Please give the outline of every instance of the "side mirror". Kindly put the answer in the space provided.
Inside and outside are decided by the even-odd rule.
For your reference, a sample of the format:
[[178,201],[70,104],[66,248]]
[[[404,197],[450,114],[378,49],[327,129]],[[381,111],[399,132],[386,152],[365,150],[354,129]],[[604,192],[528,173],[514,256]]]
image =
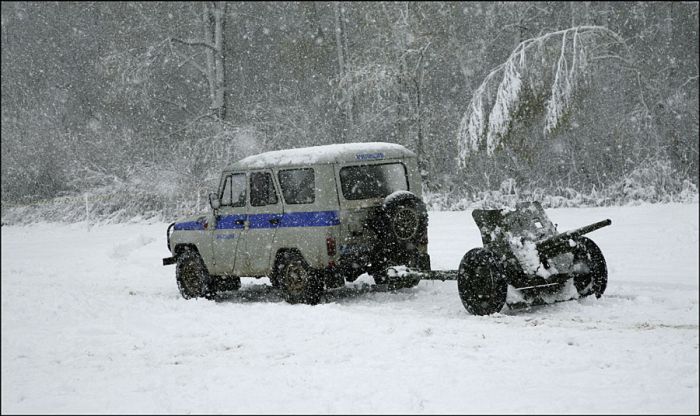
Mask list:
[[220,201],[216,193],[210,193],[209,196],[209,202],[212,209],[215,210],[219,208],[221,204],[220,205]]

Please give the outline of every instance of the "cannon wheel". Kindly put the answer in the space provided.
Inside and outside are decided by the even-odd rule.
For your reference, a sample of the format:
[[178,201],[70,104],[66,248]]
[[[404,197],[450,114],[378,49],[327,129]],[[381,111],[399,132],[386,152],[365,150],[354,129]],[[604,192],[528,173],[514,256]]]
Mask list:
[[581,237],[577,240],[578,248],[574,254],[574,263],[585,263],[589,271],[586,273],[578,275],[574,277],[574,284],[580,297],[585,297],[591,294],[595,294],[598,299],[603,294],[606,288],[608,275],[606,261],[599,247],[590,239],[586,237]]
[[459,294],[463,304],[469,313],[477,315],[489,315],[500,311],[506,303],[507,287],[507,281],[505,271],[495,254],[483,248],[477,248],[471,250],[464,255],[460,264],[457,277]]

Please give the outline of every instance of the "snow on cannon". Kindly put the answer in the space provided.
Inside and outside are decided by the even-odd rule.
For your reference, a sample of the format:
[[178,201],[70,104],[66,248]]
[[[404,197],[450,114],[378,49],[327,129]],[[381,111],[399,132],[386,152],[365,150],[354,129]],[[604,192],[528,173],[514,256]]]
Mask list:
[[472,215],[481,233],[484,248],[476,248],[467,252],[462,259],[457,274],[459,295],[465,308],[472,314],[487,315],[500,311],[506,303],[510,305],[523,304],[527,305],[549,303],[583,297],[593,294],[600,297],[607,287],[607,269],[606,262],[598,246],[583,235],[611,224],[609,219],[559,234],[539,202],[518,203],[515,210],[474,210]]

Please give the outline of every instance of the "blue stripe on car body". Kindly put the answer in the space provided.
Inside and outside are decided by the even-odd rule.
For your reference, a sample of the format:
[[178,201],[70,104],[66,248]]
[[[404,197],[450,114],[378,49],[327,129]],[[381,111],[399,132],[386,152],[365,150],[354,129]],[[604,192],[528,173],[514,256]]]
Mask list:
[[188,221],[190,222],[177,223],[175,224],[174,229],[175,230],[204,230],[204,227],[202,223],[198,221]]
[[246,214],[235,214],[229,215],[219,216],[216,223],[216,230],[225,229],[244,229],[244,223],[237,224],[236,221],[245,221],[247,216]]
[[[249,214],[248,216],[249,228],[252,229],[277,228],[282,221],[284,215],[280,213],[278,214]],[[275,220],[276,218],[277,222],[273,224],[272,220]]]
[[[245,225],[237,222],[247,220],[251,229],[257,229],[287,227],[312,227],[335,226],[340,224],[339,214],[338,211],[315,211],[311,212],[293,212],[281,214],[237,214],[220,216],[217,221],[216,230],[233,229],[243,229]],[[198,221],[189,221],[191,222],[175,223],[175,230],[204,230],[203,224]],[[271,221],[277,219],[277,222]]]
[[339,225],[340,221],[338,211],[317,211],[315,212],[293,212],[284,214],[280,223],[280,227],[296,227],[319,226],[332,226]]

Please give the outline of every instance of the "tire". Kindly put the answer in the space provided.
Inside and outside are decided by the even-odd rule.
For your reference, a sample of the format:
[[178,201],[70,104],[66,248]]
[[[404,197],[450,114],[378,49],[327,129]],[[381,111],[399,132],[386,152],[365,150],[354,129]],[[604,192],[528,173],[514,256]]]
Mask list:
[[507,289],[508,285],[504,268],[493,253],[483,248],[469,250],[463,257],[458,270],[458,292],[464,306],[469,313],[476,315],[489,315],[501,311],[506,302]]
[[319,303],[323,290],[323,282],[319,277],[307,264],[299,255],[292,253],[285,253],[280,260],[280,271],[276,279],[282,290],[286,301],[291,304],[302,303],[314,305]]
[[[377,236],[377,242],[372,261],[374,271],[379,272],[393,265],[402,265],[419,268],[425,263],[425,254],[420,252],[418,246],[425,244],[424,238],[427,232],[428,220],[427,210],[423,201],[414,194],[406,192],[385,201],[382,207],[375,214],[370,223]],[[381,275],[378,280],[382,280]]]
[[401,242],[413,242],[418,240],[420,236],[421,226],[427,227],[427,211],[424,204],[416,195],[409,194],[402,198],[396,198],[389,201],[384,205],[384,213],[387,219],[389,231],[389,238]]
[[608,274],[606,262],[604,257],[599,247],[590,239],[586,237],[580,237],[577,241],[577,249],[574,253],[574,260],[575,268],[577,264],[585,265],[589,271],[583,274],[579,274],[574,277],[574,284],[580,297],[585,297],[595,293],[596,298],[600,298],[607,286]]
[[177,256],[176,271],[176,280],[180,293],[184,299],[189,299],[203,297],[211,299],[214,293],[210,290],[211,282],[211,278],[198,252],[191,248],[187,247]]

